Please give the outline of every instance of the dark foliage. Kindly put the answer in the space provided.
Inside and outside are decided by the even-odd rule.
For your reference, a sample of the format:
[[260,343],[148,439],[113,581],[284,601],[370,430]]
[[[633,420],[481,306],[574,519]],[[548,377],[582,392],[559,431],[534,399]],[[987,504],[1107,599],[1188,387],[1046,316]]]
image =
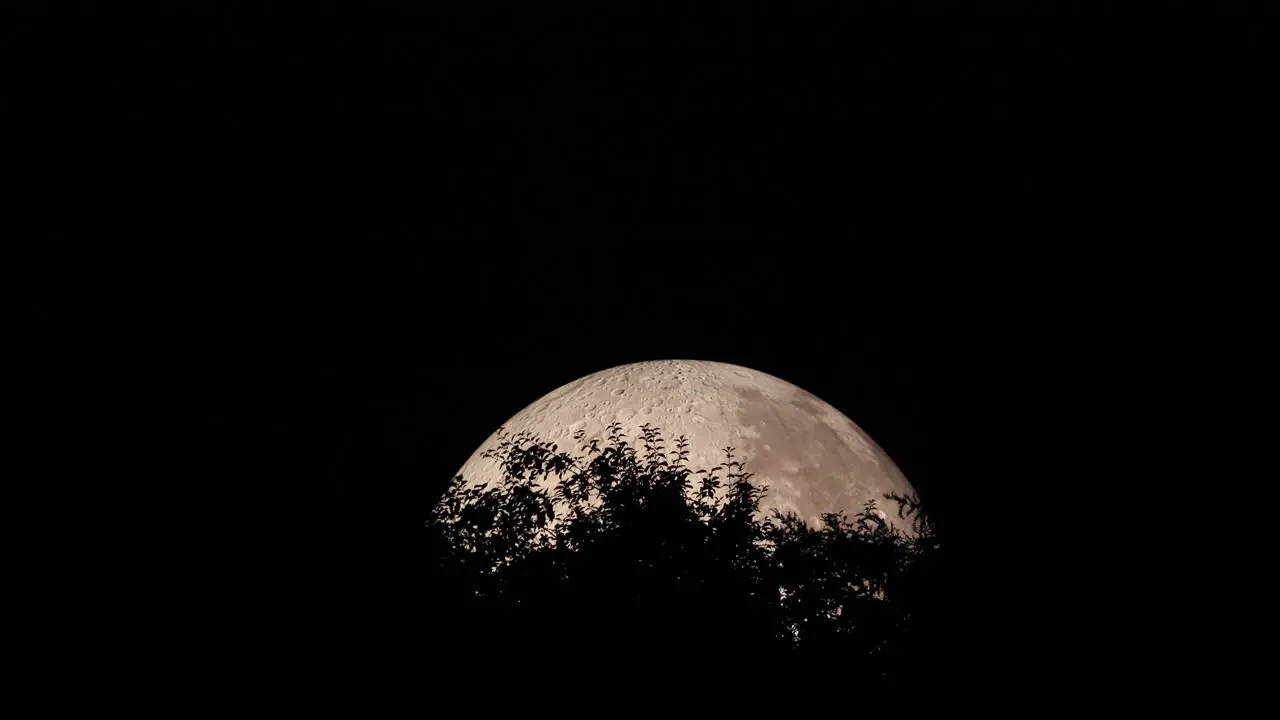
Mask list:
[[691,469],[684,436],[668,449],[659,430],[646,425],[633,444],[614,423],[603,442],[583,442],[577,455],[530,435],[500,433],[498,445],[485,453],[506,471],[497,486],[473,485],[456,476],[427,523],[432,543],[432,584],[446,609],[430,636],[464,667],[483,667],[498,658],[536,657],[570,673],[604,675],[629,682],[660,665],[663,672],[770,667],[773,673],[819,667],[888,682],[909,673],[908,660],[922,649],[915,636],[921,598],[932,590],[927,568],[940,543],[916,497],[887,497],[914,526],[910,534],[894,528],[877,514],[873,502],[853,518],[829,513],[816,528],[792,514],[758,512],[764,489],[753,483],[745,462],[726,447],[723,462],[711,468]]

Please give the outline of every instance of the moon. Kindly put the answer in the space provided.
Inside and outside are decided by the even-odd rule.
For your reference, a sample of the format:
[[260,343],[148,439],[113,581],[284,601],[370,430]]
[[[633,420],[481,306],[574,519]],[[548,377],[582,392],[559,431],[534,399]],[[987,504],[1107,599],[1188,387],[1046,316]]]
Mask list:
[[[913,494],[912,486],[887,454],[851,420],[815,395],[772,375],[732,364],[697,360],[659,360],[633,363],[605,369],[570,382],[529,404],[500,427],[511,433],[528,432],[574,454],[593,439],[604,441],[607,426],[616,420],[633,446],[644,423],[661,429],[668,452],[680,434],[687,436],[690,468],[708,468],[724,460],[724,448],[730,445],[765,492],[760,504],[761,515],[768,516],[773,509],[793,512],[813,526],[818,524],[824,512],[845,512],[851,519],[870,500],[876,500],[881,517],[906,532],[910,521],[898,518],[895,504],[884,498],[884,493]],[[471,455],[459,472],[466,484],[495,483],[503,476],[496,460],[480,456],[497,440],[496,433]],[[572,437],[579,429],[586,434],[580,442]]]

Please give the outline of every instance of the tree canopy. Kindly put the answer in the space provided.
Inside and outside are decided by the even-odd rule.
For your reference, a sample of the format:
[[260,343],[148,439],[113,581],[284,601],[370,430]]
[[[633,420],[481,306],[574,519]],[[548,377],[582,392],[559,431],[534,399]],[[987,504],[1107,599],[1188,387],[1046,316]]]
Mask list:
[[441,612],[429,635],[454,660],[493,664],[494,658],[533,655],[548,662],[578,661],[580,672],[658,662],[670,670],[735,662],[745,667],[825,667],[888,680],[909,672],[910,657],[923,651],[917,625],[931,591],[930,564],[940,545],[938,534],[917,497],[885,496],[912,528],[906,533],[882,519],[873,501],[853,517],[830,512],[816,528],[793,514],[761,513],[758,506],[766,490],[753,481],[745,460],[726,447],[723,461],[710,468],[690,467],[687,438],[680,436],[668,447],[659,429],[645,424],[633,440],[614,422],[603,439],[588,441],[579,433],[576,453],[525,433],[499,432],[497,445],[484,454],[500,464],[504,477],[493,485],[478,485],[456,476],[428,518],[432,583]]

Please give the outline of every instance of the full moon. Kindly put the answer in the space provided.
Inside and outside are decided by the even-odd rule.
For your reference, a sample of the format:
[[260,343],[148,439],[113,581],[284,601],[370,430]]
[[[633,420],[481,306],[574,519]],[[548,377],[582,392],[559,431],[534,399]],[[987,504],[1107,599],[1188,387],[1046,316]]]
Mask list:
[[[870,500],[876,500],[880,515],[893,525],[907,531],[909,522],[898,518],[895,503],[884,498],[884,493],[913,494],[911,485],[887,454],[851,420],[821,399],[792,384],[762,372],[730,364],[695,360],[661,360],[634,363],[606,369],[570,382],[531,403],[501,426],[510,433],[528,432],[577,456],[581,445],[597,438],[604,442],[607,426],[616,420],[634,447],[643,423],[660,429],[669,453],[677,436],[686,435],[689,450],[688,465],[694,469],[707,468],[724,461],[724,447],[733,446],[737,459],[744,459],[753,481],[766,490],[759,509],[767,516],[771,510],[790,511],[815,526],[824,512],[845,512],[851,519]],[[502,473],[497,461],[481,455],[496,443],[496,433],[474,452],[459,471],[468,485],[501,480]],[[579,429],[586,434],[580,442],[572,437]]]

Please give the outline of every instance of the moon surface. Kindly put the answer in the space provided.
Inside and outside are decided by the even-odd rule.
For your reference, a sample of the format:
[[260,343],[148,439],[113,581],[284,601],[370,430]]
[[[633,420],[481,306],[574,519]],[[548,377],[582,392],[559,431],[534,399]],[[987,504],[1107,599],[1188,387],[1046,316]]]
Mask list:
[[[730,445],[766,492],[761,501],[762,515],[774,510],[793,511],[811,525],[819,524],[822,513],[843,511],[851,518],[870,500],[876,500],[882,517],[905,531],[910,523],[897,517],[896,504],[882,497],[889,492],[910,495],[914,489],[888,455],[849,418],[807,391],[766,373],[730,364],[695,360],[661,360],[634,363],[606,369],[570,382],[531,403],[501,426],[511,433],[526,431],[578,456],[581,444],[599,438],[603,445],[608,424],[618,420],[629,442],[636,447],[641,425],[648,423],[662,431],[667,453],[673,450],[677,435],[687,436],[690,468],[707,468],[724,461],[723,449]],[[467,484],[495,483],[503,477],[498,461],[480,456],[496,444],[496,433],[470,456],[459,472]],[[586,433],[581,442],[572,437],[579,429]]]

